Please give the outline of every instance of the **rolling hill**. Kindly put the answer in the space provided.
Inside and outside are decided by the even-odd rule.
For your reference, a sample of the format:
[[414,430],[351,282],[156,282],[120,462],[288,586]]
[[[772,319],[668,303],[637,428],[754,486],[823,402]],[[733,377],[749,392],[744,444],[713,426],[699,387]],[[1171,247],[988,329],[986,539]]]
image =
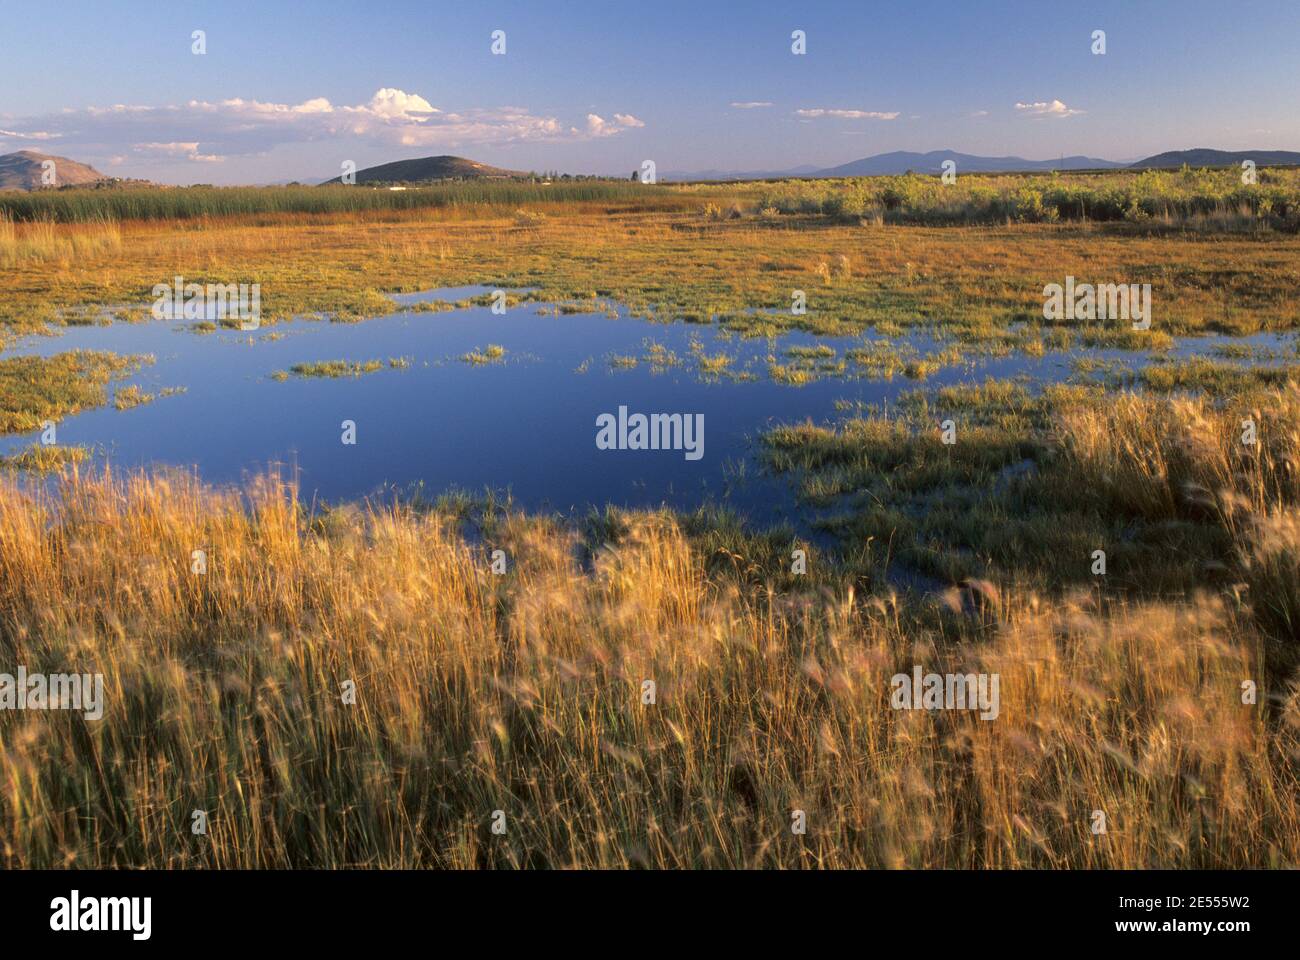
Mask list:
[[[526,176],[525,173],[494,167],[461,157],[446,155],[396,161],[356,171],[356,183],[408,183],[454,179],[493,178],[510,178]],[[324,182],[329,185],[342,183],[340,176]]]
[[1164,152],[1139,161],[1131,166],[1135,168],[1180,168],[1185,164],[1192,168],[1239,166],[1243,160],[1252,160],[1259,166],[1300,165],[1300,152],[1275,150],[1269,151],[1225,151],[1206,148],[1197,148],[1188,150]]
[[89,166],[66,158],[27,150],[0,155],[0,190],[13,190],[30,191],[46,186],[42,181],[45,161],[54,161],[55,186],[76,185],[94,183],[110,179]]

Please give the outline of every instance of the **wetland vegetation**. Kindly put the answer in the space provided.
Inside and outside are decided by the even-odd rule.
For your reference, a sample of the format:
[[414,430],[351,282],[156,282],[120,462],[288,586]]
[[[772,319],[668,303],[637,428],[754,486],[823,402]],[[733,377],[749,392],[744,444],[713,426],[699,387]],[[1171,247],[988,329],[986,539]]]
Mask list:
[[[965,177],[949,192],[932,176],[735,184],[480,184],[394,192],[334,188],[53,192],[1,198],[0,430],[16,441],[50,421],[145,417],[161,437],[169,405],[241,426],[231,449],[309,411],[329,418],[325,446],[338,451],[338,410],[393,389],[400,409],[520,421],[510,436],[546,483],[603,482],[609,502],[565,492],[558,510],[526,509],[509,497],[430,488],[413,495],[314,499],[273,469],[225,485],[166,461],[127,471],[76,443],[16,447],[0,476],[0,630],[8,659],[55,671],[73,660],[105,674],[111,707],[93,733],[80,715],[0,715],[0,862],[5,866],[1285,867],[1300,863],[1300,434],[1297,173],[1263,170],[1253,191],[1225,171]],[[631,507],[618,502],[629,479],[540,473],[566,449],[553,419],[528,420],[532,398],[586,397],[575,419],[660,390],[701,406],[735,435],[734,460],[697,502],[658,506],[675,473]],[[152,285],[179,273],[203,282],[260,282],[265,331],[171,329],[140,314]],[[890,709],[888,676],[921,661],[930,669],[1001,674],[1001,718]],[[1070,275],[1150,282],[1151,330],[1103,321],[1044,320],[1042,290]],[[165,376],[245,357],[251,373],[220,396],[131,381],[176,356]],[[786,515],[762,521],[713,493],[744,480]],[[402,419],[366,453],[398,464],[421,435]],[[102,345],[119,333],[151,348],[60,350],[48,332]],[[212,811],[210,842],[176,847],[195,808]],[[506,842],[492,842],[485,817],[501,808],[514,825]],[[802,838],[788,830],[795,808],[817,826]],[[338,692],[360,677],[364,695],[347,707]],[[1098,808],[1112,825],[1104,837],[1088,830]],[[213,558],[202,577],[190,565],[196,548]],[[645,679],[657,684],[655,710],[639,699]],[[494,289],[514,313],[494,320]]]

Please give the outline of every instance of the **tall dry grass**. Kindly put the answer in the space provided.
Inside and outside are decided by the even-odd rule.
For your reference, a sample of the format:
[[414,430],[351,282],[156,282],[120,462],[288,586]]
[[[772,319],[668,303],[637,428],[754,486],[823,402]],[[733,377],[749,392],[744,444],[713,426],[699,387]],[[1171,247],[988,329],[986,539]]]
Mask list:
[[[642,515],[584,566],[572,531],[542,520],[511,515],[470,543],[450,516],[388,504],[310,515],[274,475],[244,492],[210,490],[184,475],[70,474],[58,495],[0,479],[0,670],[103,672],[108,706],[100,722],[70,712],[0,711],[0,861],[4,866],[319,867],[1270,867],[1300,862],[1299,692],[1263,676],[1261,633],[1236,610],[1207,595],[1180,605],[1099,605],[1095,600],[1002,594],[999,629],[978,631],[920,614],[892,595],[860,597],[846,584],[790,596],[707,575],[704,560],[669,516]],[[888,678],[919,663],[929,671],[991,671],[1001,675],[1001,715],[892,710]],[[487,552],[500,547],[511,559],[506,576],[492,575]],[[1259,704],[1242,704],[1241,683],[1260,682]],[[192,811],[209,812],[208,834],[191,833]],[[807,811],[807,835],[790,832],[794,809]],[[191,572],[192,550],[208,552],[208,573]],[[642,704],[644,680],[656,681],[656,703]],[[505,811],[506,834],[489,830],[495,810]],[[1105,812],[1107,833],[1091,832],[1096,810]],[[345,681],[356,683],[356,705],[343,703]]]
[[1173,522],[1188,520],[1220,526],[1235,553],[1235,569],[1254,615],[1273,642],[1273,657],[1284,672],[1300,661],[1300,392],[1293,386],[1256,393],[1247,402],[1222,407],[1199,397],[1156,398],[1128,393],[1064,414],[1061,431],[1066,477],[1090,490],[1102,492],[1109,510],[1149,520]]
[[59,263],[65,267],[89,256],[120,251],[121,235],[118,225],[110,220],[93,220],[72,225],[58,224],[49,219],[27,223],[15,223],[4,211],[0,211],[0,266],[11,267],[26,261]]

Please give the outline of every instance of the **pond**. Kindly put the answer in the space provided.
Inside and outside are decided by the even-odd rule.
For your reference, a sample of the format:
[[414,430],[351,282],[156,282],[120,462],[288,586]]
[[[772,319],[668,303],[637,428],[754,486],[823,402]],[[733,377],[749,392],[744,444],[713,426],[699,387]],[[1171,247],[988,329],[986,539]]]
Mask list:
[[[155,355],[157,361],[123,381],[154,395],[171,386],[186,389],[125,411],[106,406],[68,417],[58,424],[58,442],[88,446],[120,468],[160,464],[195,467],[206,482],[236,485],[275,462],[295,470],[304,499],[344,500],[419,486],[427,497],[453,490],[506,492],[525,510],[578,513],[607,504],[690,509],[708,502],[729,506],[760,526],[792,516],[797,504],[788,479],[765,475],[756,456],[758,436],[777,423],[835,421],[847,404],[885,403],[920,384],[902,376],[884,380],[817,372],[799,386],[771,374],[771,363],[831,367],[855,346],[904,342],[922,353],[947,346],[921,333],[890,341],[878,336],[833,338],[792,332],[773,338],[743,338],[710,325],[653,322],[603,302],[598,312],[563,312],[526,300],[499,314],[484,305],[432,312],[417,309],[423,301],[464,299],[486,288],[459,288],[396,296],[400,311],[354,324],[302,318],[248,332],[232,329],[200,334],[188,323],[154,322],[65,327],[54,337],[23,337],[3,354],[52,354],[76,348]],[[1040,356],[974,356],[931,374],[925,387],[1024,375],[1041,384],[1066,379],[1079,356],[1132,363],[1144,355],[1115,350],[1074,350]],[[599,449],[598,416],[617,416],[638,414],[703,415],[702,456],[680,449]],[[288,374],[294,365],[338,360],[381,362],[375,371],[335,378]],[[1180,341],[1176,354],[1208,353],[1222,338]],[[32,434],[2,438],[0,452],[12,453],[37,439]],[[344,443],[344,421],[355,423],[355,444]],[[1278,338],[1255,337],[1246,342],[1274,346]]]

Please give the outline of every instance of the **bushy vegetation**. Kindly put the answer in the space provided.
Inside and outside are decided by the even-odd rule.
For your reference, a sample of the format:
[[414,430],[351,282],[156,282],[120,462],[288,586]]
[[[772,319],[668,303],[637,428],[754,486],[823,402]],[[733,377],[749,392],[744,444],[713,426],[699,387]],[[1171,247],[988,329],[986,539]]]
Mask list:
[[583,203],[636,204],[645,209],[683,209],[694,202],[707,221],[728,221],[749,215],[815,215],[850,221],[932,224],[1083,221],[1196,222],[1222,227],[1256,223],[1294,231],[1300,224],[1300,171],[1260,169],[1257,184],[1244,185],[1237,169],[1185,169],[1176,171],[978,175],[959,173],[954,184],[944,184],[939,176],[913,174],[830,180],[792,180],[776,182],[648,185],[622,180],[576,180],[545,183],[525,180],[464,180],[392,190],[362,186],[205,187],[43,191],[0,194],[0,216],[18,222],[100,222],[287,214],[338,214],[466,207],[504,208],[520,226],[538,226],[546,220],[539,206]]
[[1197,223],[1218,227],[1262,225],[1293,231],[1300,227],[1300,170],[1259,171],[1257,184],[1243,185],[1239,170],[1181,170],[1086,174],[960,175],[949,185],[936,176],[907,175],[820,181],[785,181],[766,187],[753,204],[756,213],[821,215],[837,219],[923,224],[1086,221],[1118,221],[1162,223]]

